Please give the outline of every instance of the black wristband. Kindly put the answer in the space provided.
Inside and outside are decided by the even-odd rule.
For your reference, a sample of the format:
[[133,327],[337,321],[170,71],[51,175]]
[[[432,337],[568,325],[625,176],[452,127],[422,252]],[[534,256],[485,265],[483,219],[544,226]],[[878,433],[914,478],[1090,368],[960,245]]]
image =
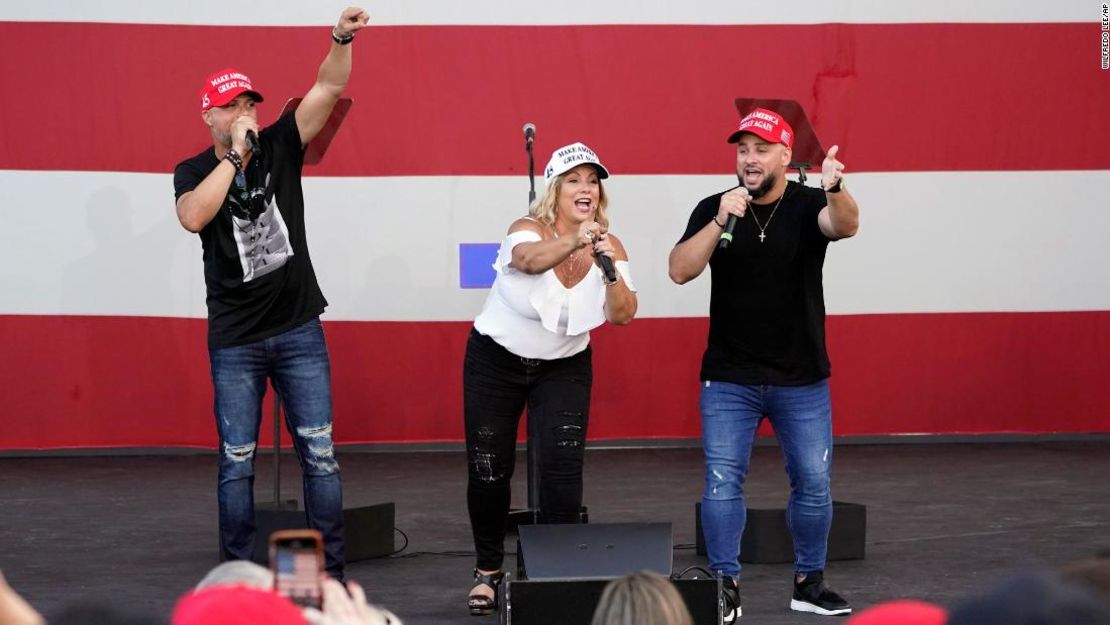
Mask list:
[[719,227],[723,229],[726,227],[725,224],[723,224],[718,221],[717,222],[716,216],[713,216],[712,221]]
[[349,34],[344,37],[341,37],[336,34],[336,30],[334,27],[331,35],[334,42],[340,45],[347,45],[351,43],[354,38],[354,34]]
[[237,171],[242,171],[243,167],[243,161],[241,156],[233,149],[229,149],[223,158],[227,160],[233,164]]
[[836,180],[836,182],[833,186],[826,190],[827,193],[839,193],[842,189],[842,178]]

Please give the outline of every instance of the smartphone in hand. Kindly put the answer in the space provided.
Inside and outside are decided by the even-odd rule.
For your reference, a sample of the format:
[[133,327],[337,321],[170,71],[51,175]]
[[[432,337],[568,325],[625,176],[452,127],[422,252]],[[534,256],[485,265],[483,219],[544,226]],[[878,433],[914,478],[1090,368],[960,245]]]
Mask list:
[[321,574],[324,568],[323,537],[319,531],[309,529],[278,530],[270,535],[269,546],[270,566],[274,575],[274,589],[298,605],[321,608],[322,602]]

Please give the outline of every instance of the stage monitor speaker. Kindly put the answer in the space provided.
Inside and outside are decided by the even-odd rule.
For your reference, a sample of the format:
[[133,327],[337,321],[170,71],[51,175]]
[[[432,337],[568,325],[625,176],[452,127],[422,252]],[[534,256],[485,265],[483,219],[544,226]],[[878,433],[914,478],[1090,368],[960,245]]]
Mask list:
[[[506,625],[590,625],[594,612],[606,585],[610,580],[593,579],[587,580],[509,580],[502,586],[502,597],[501,622]],[[714,578],[672,580],[683,599],[696,625],[720,625],[720,581]]]
[[[741,538],[739,561],[745,563],[788,563],[794,561],[793,542],[786,520],[786,509],[764,509],[748,508],[746,526]],[[828,540],[827,560],[865,559],[866,506],[859,504],[833,501],[833,518]],[[706,555],[701,512],[701,504],[697,502],[695,506],[696,524],[696,554]]]
[[519,527],[518,554],[518,578],[532,580],[567,580],[606,579],[626,575],[641,570],[651,570],[666,576],[670,576],[672,565],[672,531],[670,523],[614,523],[610,524],[576,524],[524,525]]
[[[388,502],[374,505],[344,509],[345,557],[347,562],[351,562],[389,555],[394,552],[394,537],[395,503]],[[277,509],[258,507],[256,511],[256,538],[251,560],[264,565],[268,564],[268,541],[271,533],[278,530],[307,528],[307,521],[304,509]]]

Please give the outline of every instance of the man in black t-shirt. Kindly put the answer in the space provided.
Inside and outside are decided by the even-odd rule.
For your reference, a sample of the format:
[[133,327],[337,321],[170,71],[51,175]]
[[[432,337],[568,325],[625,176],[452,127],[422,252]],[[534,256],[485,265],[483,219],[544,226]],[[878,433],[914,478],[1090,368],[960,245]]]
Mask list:
[[208,340],[220,450],[218,498],[221,551],[225,559],[250,559],[255,540],[253,493],[254,464],[266,379],[270,377],[286,408],[288,427],[302,467],[307,522],[324,535],[326,566],[331,576],[342,580],[344,564],[342,486],[333,448],[329,357],[319,317],[327,305],[318,285],[307,248],[301,175],[305,146],[320,132],[347,83],[351,68],[351,40],[368,22],[368,13],[358,7],[344,10],[331,35],[333,41],[315,82],[298,107],[260,131],[255,105],[264,100],[247,76],[229,67],[207,78],[200,93],[201,115],[210,132],[214,146],[176,165],[174,176],[177,217],[184,228],[201,236],[208,309]]
[[[710,566],[722,579],[726,597],[725,623],[740,617],[738,550],[746,518],[744,487],[752,445],[762,417],[771,420],[783,452],[792,490],[786,516],[795,547],[793,610],[829,615],[850,613],[849,604],[822,581],[833,505],[829,485],[832,443],[822,272],[828,242],[853,236],[858,229],[858,205],[844,187],[837,145],[831,148],[822,166],[822,190],[787,181],[786,176],[795,134],[783,118],[773,111],[758,108],[743,118],[728,142],[737,144],[736,170],[740,185],[704,199],[695,207],[684,234],[669,256],[669,274],[681,285],[699,276],[708,264],[712,270],[709,337],[701,368],[701,409],[706,465],[706,483],[701,510]],[[732,217],[736,219],[729,247],[717,248]]]

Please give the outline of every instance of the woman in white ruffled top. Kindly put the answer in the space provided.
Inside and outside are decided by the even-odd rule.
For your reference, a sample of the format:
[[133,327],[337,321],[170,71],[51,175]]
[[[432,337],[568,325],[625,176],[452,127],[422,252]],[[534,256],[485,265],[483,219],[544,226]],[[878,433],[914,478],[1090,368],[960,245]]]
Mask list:
[[[610,175],[592,150],[580,142],[555,150],[545,170],[545,192],[530,208],[528,216],[516,220],[510,227],[494,264],[496,279],[468,340],[464,369],[464,407],[469,473],[467,501],[477,555],[475,582],[467,601],[471,614],[490,614],[497,610],[496,587],[500,582],[518,423],[525,406],[528,410],[529,435],[538,452],[539,502],[541,521],[549,523],[577,523],[582,499],[582,472],[592,377],[589,330],[606,323],[628,325],[637,311],[637,298],[629,271],[627,254],[619,239],[608,231],[607,197],[601,181]],[[608,259],[612,275],[607,277],[602,256]]]

